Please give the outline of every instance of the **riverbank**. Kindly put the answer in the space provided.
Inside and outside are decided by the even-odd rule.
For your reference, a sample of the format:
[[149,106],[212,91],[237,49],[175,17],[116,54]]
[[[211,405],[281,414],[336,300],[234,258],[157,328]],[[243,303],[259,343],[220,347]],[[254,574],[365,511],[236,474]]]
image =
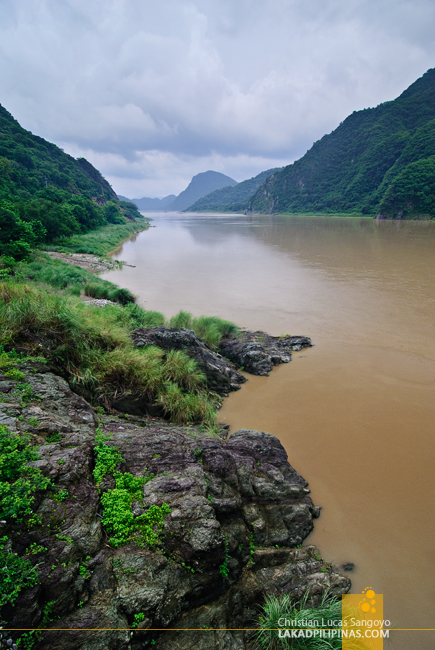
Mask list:
[[[314,546],[301,547],[320,511],[311,501],[306,481],[290,466],[279,439],[264,432],[241,430],[227,438],[227,428],[215,426],[216,391],[226,392],[231,386],[216,383],[216,362],[221,363],[220,380],[243,378],[231,363],[214,351],[226,334],[226,354],[240,367],[265,375],[276,363],[289,361],[292,351],[311,344],[302,337],[269,337],[264,333],[239,332],[238,327],[214,317],[195,318],[183,311],[166,324],[179,327],[165,330],[163,315],[141,309],[133,301],[101,308],[84,304],[79,295],[91,275],[88,270],[39,253],[33,261],[15,265],[7,281],[0,284],[0,432],[1,480],[8,488],[0,498],[2,542],[0,560],[11,578],[0,589],[1,617],[5,636],[27,648],[65,650],[91,645],[97,649],[137,650],[151,646],[181,650],[188,641],[203,650],[236,644],[239,649],[249,648],[254,627],[266,595],[290,594],[295,603],[307,596],[307,606],[318,606],[325,594],[339,596],[350,588],[350,581],[324,560]],[[192,336],[180,346],[177,336],[186,336],[184,326],[198,330],[209,345]],[[211,641],[209,630],[216,630]]]

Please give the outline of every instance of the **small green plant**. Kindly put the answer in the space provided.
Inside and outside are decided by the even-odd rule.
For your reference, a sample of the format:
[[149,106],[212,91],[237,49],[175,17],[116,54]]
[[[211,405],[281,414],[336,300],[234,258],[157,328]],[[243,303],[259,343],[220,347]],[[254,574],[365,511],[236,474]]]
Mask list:
[[60,433],[56,433],[49,436],[46,439],[46,444],[50,444],[61,441],[62,440],[62,436]]
[[77,607],[81,608],[84,604],[84,603],[83,601],[79,601],[79,604],[78,602]]
[[79,575],[87,580],[87,579],[91,577],[92,573],[88,568],[89,561],[91,556],[87,556],[86,560],[81,563],[79,567]]
[[74,540],[73,539],[66,536],[62,534],[56,534],[55,537],[60,540],[62,541],[66,541],[69,543],[73,543]]
[[66,459],[61,458],[57,460],[57,463],[62,466],[63,465],[64,465],[66,461],[64,460]]
[[39,426],[39,423],[37,419],[33,417],[29,417],[31,418],[28,418],[28,423],[30,426],[37,427]]
[[189,571],[192,571],[190,572],[195,573],[195,570],[190,566],[183,562],[181,562],[181,565]]
[[35,555],[37,554],[46,552],[48,550],[47,547],[46,547],[39,545],[35,542],[34,542],[30,544],[30,546],[26,549],[25,554],[28,555]]
[[219,573],[225,578],[227,578],[229,574],[229,570],[228,563],[231,558],[228,547],[228,541],[226,535],[222,538],[224,539],[224,543],[225,557],[224,562],[219,567]]
[[97,444],[95,448],[96,462],[93,475],[97,485],[99,485],[107,474],[114,472],[118,464],[125,462],[120,451],[117,447],[108,445],[103,442],[103,435],[99,429],[96,436]]
[[53,496],[53,497],[57,502],[61,502],[65,500],[69,497],[69,493],[68,490],[64,489],[60,489],[58,493]]
[[137,628],[139,624],[145,620],[145,614],[141,612],[142,613],[135,614],[134,616],[134,620],[131,626],[131,628]]
[[11,379],[19,381],[20,380],[25,378],[25,374],[18,369],[14,368],[10,370],[6,372],[5,371],[5,376]]
[[0,608],[7,604],[13,604],[21,591],[35,586],[38,582],[38,575],[35,568],[32,565],[29,559],[21,557],[12,552],[10,543],[7,536],[0,539],[0,569],[2,578],[0,582]]
[[41,398],[33,392],[33,387],[27,382],[22,383],[18,383],[14,392],[13,395],[20,398],[20,402],[23,407],[28,403],[36,400],[40,402]]
[[154,457],[152,458],[156,460],[161,458],[161,455],[156,453],[152,456]]
[[10,518],[21,521],[24,516],[32,514],[31,507],[35,497],[35,492],[39,490],[46,490],[51,483],[49,479],[44,477],[40,469],[28,465],[39,457],[29,445],[27,438],[11,434],[6,426],[0,424],[0,519],[6,519]]

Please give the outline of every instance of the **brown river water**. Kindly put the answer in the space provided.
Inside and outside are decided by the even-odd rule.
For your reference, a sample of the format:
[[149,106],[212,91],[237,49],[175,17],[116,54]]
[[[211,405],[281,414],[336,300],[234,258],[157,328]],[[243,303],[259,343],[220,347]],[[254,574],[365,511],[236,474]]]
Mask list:
[[[334,564],[354,562],[352,594],[369,586],[384,597],[384,616],[396,628],[435,628],[434,521],[435,375],[434,296],[435,223],[311,217],[212,215],[154,213],[152,228],[124,244],[114,256],[134,266],[106,273],[102,276],[134,292],[143,307],[163,312],[168,317],[183,309],[196,314],[218,315],[250,329],[261,329],[274,334],[310,335],[315,347],[293,354],[293,362],[275,368],[268,378],[251,376],[242,389],[226,398],[219,419],[231,425],[231,431],[244,427],[263,430],[278,436],[288,453],[290,463],[309,481],[313,500],[323,511],[306,543],[316,543],[325,558]],[[435,631],[396,631],[384,646],[393,650],[427,650],[435,648]]]

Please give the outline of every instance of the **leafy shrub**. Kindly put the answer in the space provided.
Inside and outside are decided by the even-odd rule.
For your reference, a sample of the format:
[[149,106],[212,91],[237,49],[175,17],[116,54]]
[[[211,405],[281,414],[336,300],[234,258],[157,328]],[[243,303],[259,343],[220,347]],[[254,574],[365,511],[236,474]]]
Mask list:
[[0,586],[0,608],[7,604],[13,604],[18,596],[21,590],[30,588],[34,586],[38,583],[38,574],[28,558],[20,557],[7,548],[8,539],[6,536],[0,539],[0,573],[1,577]]
[[109,473],[113,473],[119,463],[125,462],[119,449],[114,446],[109,446],[103,442],[101,438],[94,450],[96,457],[96,464],[93,473],[95,482],[99,485],[105,476]]
[[44,477],[40,469],[28,465],[39,456],[34,452],[25,439],[10,433],[7,427],[0,425],[0,519],[16,519],[20,521],[24,516],[29,515],[32,511],[31,507],[35,499],[35,492],[39,490],[46,490],[50,484],[50,480]]
[[103,494],[100,500],[104,508],[102,522],[111,536],[109,542],[116,548],[130,541],[134,541],[139,545],[155,546],[160,540],[159,535],[164,519],[170,511],[168,504],[164,503],[160,506],[152,505],[147,512],[135,517],[132,510],[133,501],[142,501],[142,486],[153,478],[153,475],[146,477],[135,477],[129,473],[114,472],[116,487]]

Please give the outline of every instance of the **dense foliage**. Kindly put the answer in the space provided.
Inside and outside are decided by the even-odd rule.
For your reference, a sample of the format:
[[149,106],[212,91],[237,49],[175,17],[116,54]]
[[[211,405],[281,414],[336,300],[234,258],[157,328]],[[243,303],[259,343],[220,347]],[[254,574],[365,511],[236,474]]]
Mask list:
[[140,546],[154,546],[160,542],[159,533],[162,527],[164,518],[169,514],[170,509],[167,503],[163,503],[161,506],[151,505],[147,511],[137,516],[133,512],[132,506],[134,502],[142,503],[143,495],[142,486],[152,479],[155,475],[136,477],[128,472],[122,473],[118,471],[114,473],[115,489],[110,489],[101,496],[101,501],[103,508],[102,522],[110,535],[109,542],[116,548],[132,540]]
[[205,211],[226,212],[242,212],[246,209],[248,201],[269,176],[281,170],[281,168],[274,168],[260,173],[255,177],[239,183],[235,186],[229,186],[213,191],[197,201],[193,205],[188,208],[188,211],[199,212]]
[[0,106],[0,253],[18,260],[26,258],[36,244],[51,242],[79,233],[84,233],[108,224],[123,224],[127,221],[133,221],[142,217],[134,204],[118,200],[110,185],[90,163],[82,158],[76,160],[54,145],[22,128],[4,107]]
[[383,103],[377,107],[352,113],[335,131],[316,142],[302,158],[267,179],[248,203],[248,210],[263,213],[337,213],[349,213],[354,212],[386,218],[435,218],[434,185],[435,128],[435,69],[430,69],[395,100]]

